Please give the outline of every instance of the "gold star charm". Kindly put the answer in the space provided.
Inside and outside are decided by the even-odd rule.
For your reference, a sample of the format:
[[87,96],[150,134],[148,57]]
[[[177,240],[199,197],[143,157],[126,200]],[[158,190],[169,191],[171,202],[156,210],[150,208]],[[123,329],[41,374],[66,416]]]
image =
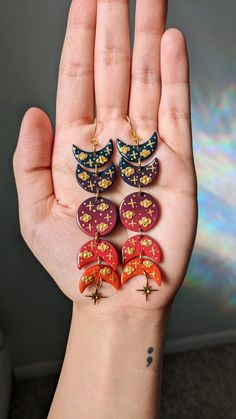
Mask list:
[[153,289],[152,286],[151,287],[148,283],[148,279],[147,278],[146,285],[141,289],[140,289],[135,290],[141,292],[145,295],[146,299],[146,301],[147,301],[149,294],[150,296],[152,292],[159,291],[158,289]]
[[94,301],[94,305],[102,298],[107,298],[106,296],[102,296],[102,295],[98,290],[96,287],[96,291],[89,295],[86,295],[86,297],[88,297],[92,299]]

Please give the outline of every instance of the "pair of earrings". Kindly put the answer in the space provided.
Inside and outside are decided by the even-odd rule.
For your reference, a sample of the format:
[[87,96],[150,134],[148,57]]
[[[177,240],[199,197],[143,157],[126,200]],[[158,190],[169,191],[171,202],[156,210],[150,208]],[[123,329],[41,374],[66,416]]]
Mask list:
[[[121,156],[119,163],[119,173],[123,181],[133,187],[137,188],[137,191],[126,196],[120,204],[119,213],[121,222],[125,228],[138,233],[126,241],[122,247],[122,256],[124,267],[121,277],[116,273],[119,261],[118,252],[111,243],[103,238],[115,228],[118,216],[116,206],[109,200],[101,195],[112,187],[116,178],[116,169],[114,163],[109,163],[113,153],[113,143],[111,139],[104,148],[97,150],[98,143],[96,135],[96,122],[92,141],[92,151],[85,151],[73,144],[73,154],[77,161],[76,178],[80,186],[85,190],[95,195],[85,200],[80,206],[77,213],[77,222],[81,230],[93,238],[81,247],[78,257],[78,265],[79,269],[92,262],[98,262],[86,270],[80,279],[79,289],[82,294],[88,286],[95,285],[95,291],[90,295],[85,295],[92,299],[95,305],[102,298],[106,298],[101,292],[103,280],[118,289],[130,279],[137,275],[146,275],[146,285],[141,289],[136,290],[144,293],[147,302],[149,294],[156,290],[149,283],[150,279],[154,280],[160,287],[161,283],[161,274],[158,267],[161,257],[160,247],[156,241],[145,233],[156,225],[159,217],[159,211],[157,202],[151,195],[143,191],[143,187],[149,186],[158,174],[158,159],[154,158],[148,165],[142,167],[142,162],[153,155],[158,145],[158,135],[155,131],[150,139],[142,143],[134,130],[130,119],[126,117],[131,126],[134,145],[129,145],[117,138],[117,148]],[[105,164],[107,169],[101,169]]]

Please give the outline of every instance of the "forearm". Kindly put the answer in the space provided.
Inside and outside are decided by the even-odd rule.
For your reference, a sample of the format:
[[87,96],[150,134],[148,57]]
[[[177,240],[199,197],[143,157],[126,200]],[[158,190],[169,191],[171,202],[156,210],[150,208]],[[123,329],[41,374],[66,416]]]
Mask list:
[[113,313],[110,317],[107,311],[101,310],[97,307],[78,308],[74,305],[71,327],[66,354],[58,386],[48,419],[111,419],[155,419],[159,417],[159,409],[162,357],[167,312],[161,313],[155,311],[132,309],[127,309],[122,313]]

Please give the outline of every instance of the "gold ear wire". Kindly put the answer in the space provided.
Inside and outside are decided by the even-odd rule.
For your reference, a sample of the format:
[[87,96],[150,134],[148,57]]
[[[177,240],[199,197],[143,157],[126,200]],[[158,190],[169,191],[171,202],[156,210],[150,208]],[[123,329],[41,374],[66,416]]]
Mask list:
[[93,147],[93,151],[96,152],[96,148],[98,144],[98,140],[96,135],[97,127],[97,121],[95,117],[94,122],[94,127],[93,136],[91,140]]
[[127,114],[126,119],[129,123],[132,131],[132,138],[136,143],[139,147],[139,145],[140,138],[137,133],[134,129],[133,125],[128,115]]

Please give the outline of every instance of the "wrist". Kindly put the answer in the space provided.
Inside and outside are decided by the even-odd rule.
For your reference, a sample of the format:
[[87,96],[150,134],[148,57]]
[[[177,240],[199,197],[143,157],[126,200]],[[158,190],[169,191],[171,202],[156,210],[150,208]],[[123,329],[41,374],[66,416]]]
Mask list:
[[73,322],[77,322],[81,323],[85,320],[87,324],[93,323],[102,326],[109,325],[109,327],[117,328],[125,326],[128,329],[136,329],[144,326],[154,330],[157,332],[161,332],[165,331],[168,319],[170,308],[169,306],[158,309],[145,309],[133,306],[123,307],[117,307],[117,305],[107,304],[96,306],[78,303],[73,303]]
[[[72,322],[65,363],[70,364],[73,371],[77,370],[76,377],[89,377],[90,383],[87,383],[88,378],[83,378],[83,392],[90,392],[91,398],[96,397],[97,392],[92,388],[99,389],[99,399],[96,407],[100,412],[101,416],[95,416],[108,419],[113,411],[113,418],[126,417],[128,411],[130,418],[142,417],[155,418],[151,412],[158,411],[158,406],[155,406],[157,396],[160,391],[160,381],[162,366],[162,359],[168,310],[145,310],[132,307],[121,310],[110,305],[99,306],[74,304]],[[137,401],[137,394],[142,395],[142,406]],[[117,414],[117,403],[121,411]],[[109,403],[106,401],[109,393]]]

